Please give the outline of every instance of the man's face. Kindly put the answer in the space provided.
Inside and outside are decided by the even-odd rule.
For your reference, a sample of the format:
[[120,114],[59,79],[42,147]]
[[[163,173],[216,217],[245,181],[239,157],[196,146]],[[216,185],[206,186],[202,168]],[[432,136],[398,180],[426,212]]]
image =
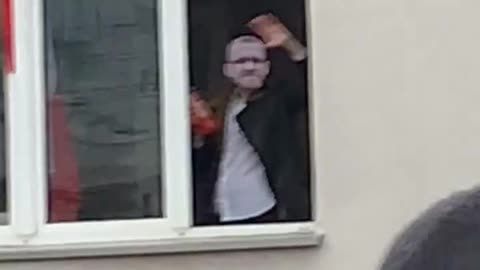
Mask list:
[[254,37],[249,36],[245,36],[236,39],[228,45],[226,55],[226,62],[224,66],[224,74],[233,81],[234,84],[239,87],[244,89],[255,90],[262,87],[267,76],[269,74],[270,64],[267,58],[266,48],[263,42]]

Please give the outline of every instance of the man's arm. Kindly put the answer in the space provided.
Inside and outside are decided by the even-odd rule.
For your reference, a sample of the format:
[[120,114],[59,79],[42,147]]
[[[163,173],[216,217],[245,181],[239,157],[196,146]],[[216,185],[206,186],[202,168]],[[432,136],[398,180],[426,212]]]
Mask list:
[[290,36],[286,41],[282,47],[287,53],[289,57],[287,61],[292,63],[286,63],[288,75],[282,84],[284,86],[282,90],[285,97],[285,101],[288,105],[290,111],[296,112],[305,110],[308,102],[307,99],[308,82],[307,62],[307,50],[294,36]]
[[307,57],[307,51],[306,47],[297,40],[292,34],[288,33],[287,32],[288,37],[286,38],[285,42],[283,42],[282,46],[288,53],[291,60],[295,62],[303,62]]
[[192,131],[192,144],[193,148],[198,149],[202,147],[206,138],[217,132],[219,128],[219,124],[215,117],[210,105],[203,99],[197,91],[193,91],[190,95],[190,119]]
[[[307,50],[305,46],[295,38],[291,32],[280,22],[278,18],[271,14],[264,15],[260,15],[249,22],[248,25],[254,32],[261,36],[267,47],[272,49],[279,48],[285,51],[290,59],[281,64],[285,65],[289,75],[283,83],[280,90],[283,94],[290,110],[297,111],[304,110],[307,103],[307,88]],[[287,63],[292,61],[294,65]]]
[[307,56],[307,50],[304,45],[299,42],[287,28],[278,18],[271,14],[267,14],[265,15],[261,15],[251,20],[248,25],[254,32],[261,36],[267,47],[268,48],[281,48],[285,49],[288,53],[291,59],[296,62],[300,62],[304,60]]

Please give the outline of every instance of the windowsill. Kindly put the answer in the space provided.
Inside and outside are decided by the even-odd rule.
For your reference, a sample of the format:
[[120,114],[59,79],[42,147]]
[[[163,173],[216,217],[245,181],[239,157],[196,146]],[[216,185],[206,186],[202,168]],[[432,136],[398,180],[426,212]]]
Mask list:
[[85,257],[112,256],[143,255],[219,251],[254,249],[308,247],[321,246],[324,236],[323,230],[294,225],[286,225],[282,227],[272,228],[272,232],[261,231],[255,233],[257,227],[265,227],[270,225],[257,226],[230,227],[225,230],[219,227],[205,228],[196,228],[192,229],[182,237],[171,239],[148,241],[122,242],[110,242],[86,244],[44,245],[35,245],[4,247],[0,247],[0,261],[19,260],[52,259],[78,258]]

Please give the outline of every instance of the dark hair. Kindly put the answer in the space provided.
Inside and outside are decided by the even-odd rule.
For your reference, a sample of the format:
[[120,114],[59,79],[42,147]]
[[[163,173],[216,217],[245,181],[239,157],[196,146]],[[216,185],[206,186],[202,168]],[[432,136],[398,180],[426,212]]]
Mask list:
[[418,217],[409,225],[404,230],[397,238],[387,255],[380,269],[385,270],[477,270],[480,265],[480,227],[480,185],[472,189],[457,193],[435,204]]

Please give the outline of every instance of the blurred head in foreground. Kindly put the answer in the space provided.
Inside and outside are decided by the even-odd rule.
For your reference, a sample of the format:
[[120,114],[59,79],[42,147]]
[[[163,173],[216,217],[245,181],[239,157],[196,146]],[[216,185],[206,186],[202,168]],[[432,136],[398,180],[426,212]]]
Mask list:
[[480,186],[468,191],[456,193],[432,206],[409,225],[399,236],[393,244],[380,269],[386,270],[480,270]]

